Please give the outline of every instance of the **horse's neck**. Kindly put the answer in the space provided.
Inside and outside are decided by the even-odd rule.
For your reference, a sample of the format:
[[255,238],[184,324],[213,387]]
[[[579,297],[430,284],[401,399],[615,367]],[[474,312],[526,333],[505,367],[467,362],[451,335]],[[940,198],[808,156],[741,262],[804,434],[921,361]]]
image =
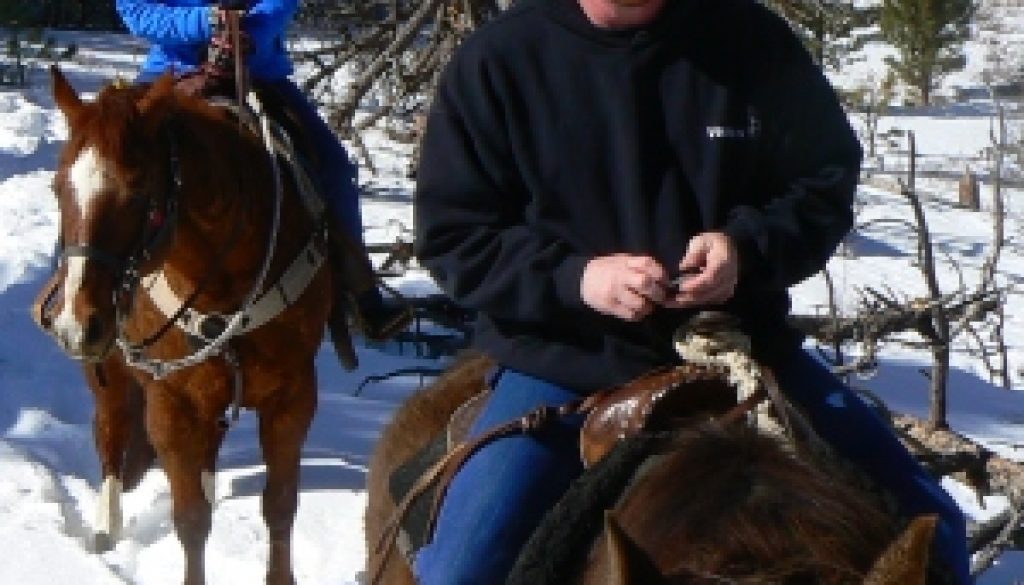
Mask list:
[[212,118],[200,112],[185,112],[181,117],[179,133],[182,181],[180,197],[180,217],[173,243],[164,264],[164,270],[171,281],[190,281],[193,286],[202,281],[210,296],[221,299],[242,295],[255,277],[267,253],[266,244],[269,236],[273,199],[273,179],[266,164],[266,154],[260,151],[251,139],[222,119]]

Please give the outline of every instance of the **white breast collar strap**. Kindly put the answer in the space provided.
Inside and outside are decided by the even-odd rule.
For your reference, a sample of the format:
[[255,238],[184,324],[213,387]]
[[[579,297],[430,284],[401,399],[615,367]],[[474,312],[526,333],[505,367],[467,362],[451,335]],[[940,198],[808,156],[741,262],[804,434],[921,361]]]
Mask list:
[[[243,334],[256,329],[275,318],[299,299],[323,264],[326,258],[321,237],[315,234],[292,262],[275,284],[271,285],[252,305],[243,316],[243,324],[238,334]],[[178,312],[184,302],[171,288],[162,270],[143,277],[143,287],[161,313],[168,318]],[[187,334],[208,341],[212,336],[201,329],[208,319],[219,317],[225,322],[230,321],[235,315],[206,314],[189,307],[184,309],[175,324]]]

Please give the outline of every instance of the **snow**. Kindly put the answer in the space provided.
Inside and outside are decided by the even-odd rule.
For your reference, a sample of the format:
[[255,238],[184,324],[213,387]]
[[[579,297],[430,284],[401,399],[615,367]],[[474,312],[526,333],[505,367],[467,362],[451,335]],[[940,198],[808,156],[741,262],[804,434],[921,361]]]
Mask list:
[[[170,495],[161,471],[151,471],[136,490],[124,497],[126,535],[110,553],[93,554],[90,539],[100,479],[91,433],[92,400],[79,369],[29,319],[28,306],[50,270],[59,214],[49,187],[58,150],[67,132],[49,96],[46,72],[36,69],[28,90],[0,90],[0,546],[0,584],[49,585],[56,583],[161,585],[180,582],[184,560],[170,521]],[[359,345],[361,368],[352,374],[340,369],[328,344],[322,347],[318,360],[320,407],[303,452],[300,504],[294,531],[294,566],[299,584],[356,584],[365,559],[362,531],[366,470],[373,443],[401,400],[417,388],[417,377],[400,377],[369,385],[358,397],[354,392],[364,377],[415,365],[438,367],[444,364]],[[268,541],[259,508],[263,477],[254,416],[245,413],[221,450],[216,479],[216,502],[212,533],[206,550],[209,583],[261,583]],[[908,228],[890,219],[911,220],[910,208],[896,193],[867,186],[860,190],[858,223],[868,224],[851,235],[847,247],[856,253],[836,256],[828,263],[843,308],[854,310],[858,291],[869,286],[914,297],[925,292],[924,281],[914,265],[915,243]],[[954,353],[950,389],[950,420],[954,428],[1008,457],[1024,461],[1024,380],[1018,370],[1024,363],[1024,313],[1019,293],[1009,296],[1007,331],[1015,390],[1004,390],[991,383],[981,364],[959,345]],[[362,175],[368,189],[363,208],[369,242],[411,238],[411,185],[404,174],[408,149],[369,135],[378,176]],[[949,183],[928,182],[925,206],[939,252],[960,262],[967,283],[974,283],[991,239],[988,215],[960,210],[949,204],[955,192]],[[854,382],[877,392],[894,410],[921,415],[927,412],[927,354],[889,342],[880,353],[884,360],[876,376]],[[76,59],[64,67],[75,86],[89,95],[116,74],[130,77],[142,51],[138,42],[121,35],[63,33],[80,47]],[[939,114],[888,117],[882,125],[915,129],[922,152],[930,155],[973,156],[987,145],[989,119],[983,115],[958,116]],[[1021,205],[1011,202],[1007,233],[1011,239],[1001,265],[1006,280],[1024,278]],[[982,507],[966,487],[947,478],[943,484],[973,519],[985,519],[1006,506],[1005,498],[991,496]],[[1024,577],[1024,553],[1008,553],[979,583],[1003,585]],[[828,298],[823,278],[816,277],[794,288],[797,311],[820,311]],[[422,295],[437,290],[424,272],[414,270],[389,282],[407,294]],[[944,290],[955,290],[960,276],[944,261],[940,281]]]

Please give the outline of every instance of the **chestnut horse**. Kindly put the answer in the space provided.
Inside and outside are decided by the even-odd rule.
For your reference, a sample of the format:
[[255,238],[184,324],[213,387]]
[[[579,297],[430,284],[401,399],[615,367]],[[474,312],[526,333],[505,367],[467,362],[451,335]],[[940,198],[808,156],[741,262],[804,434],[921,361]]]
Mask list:
[[[875,496],[846,484],[831,459],[797,455],[783,440],[743,426],[722,427],[688,418],[669,440],[662,434],[624,440],[609,454],[585,472],[537,529],[512,571],[508,584],[550,585],[559,584],[643,585],[704,583],[924,585],[935,517],[916,518],[901,535],[896,518],[884,512]],[[432,385],[407,400],[383,434],[369,466],[366,529],[369,573],[375,584],[402,585],[416,582],[404,557],[384,542],[397,506],[389,491],[390,475],[447,428],[452,413],[467,399],[485,390],[485,374],[493,365],[486,357],[472,357],[458,363]],[[682,389],[707,396],[722,395],[730,386],[722,380],[702,380]]]
[[[204,584],[204,547],[211,529],[214,469],[218,451],[232,417],[241,408],[256,410],[267,478],[261,504],[270,539],[266,583],[292,585],[291,536],[298,496],[300,452],[316,408],[315,355],[320,345],[332,298],[330,265],[324,261],[324,230],[303,193],[290,182],[269,153],[267,135],[243,125],[232,111],[176,92],[169,75],[149,87],[105,87],[93,102],[83,101],[59,71],[53,70],[54,98],[70,129],[54,181],[60,214],[62,250],[60,268],[50,287],[54,301],[43,320],[68,355],[83,362],[97,400],[96,438],[105,474],[101,503],[116,507],[122,479],[131,485],[152,460],[150,444],[167,476],[172,494],[174,527],[185,553],[185,585]],[[132,421],[144,420],[145,436],[133,429]],[[119,513],[111,509],[108,524],[116,524]]]

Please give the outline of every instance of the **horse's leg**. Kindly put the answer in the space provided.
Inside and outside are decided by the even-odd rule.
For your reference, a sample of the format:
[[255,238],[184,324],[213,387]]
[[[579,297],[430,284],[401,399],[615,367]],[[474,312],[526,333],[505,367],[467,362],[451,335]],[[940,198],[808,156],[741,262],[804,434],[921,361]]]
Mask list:
[[121,536],[122,524],[121,493],[135,488],[155,459],[155,453],[146,435],[144,423],[144,397],[140,386],[130,373],[119,352],[115,352],[102,363],[85,365],[84,370],[87,382],[95,397],[94,442],[100,461],[103,481],[100,490],[96,519],[94,547],[97,552],[107,552]]
[[316,404],[315,377],[311,364],[308,374],[295,382],[294,392],[260,411],[260,435],[261,445],[267,468],[267,479],[262,501],[262,509],[270,538],[269,561],[266,585],[295,585],[291,562],[291,546],[292,528],[297,507],[301,449],[314,414]]
[[171,389],[158,385],[147,389],[146,419],[147,429],[169,481],[172,498],[172,513],[175,530],[183,549],[185,560],[185,572],[184,585],[203,585],[205,581],[204,553],[212,522],[212,501],[208,492],[209,478],[213,468],[211,454],[215,454],[224,433],[218,429],[216,420],[206,420],[197,415],[194,404]]
[[94,395],[95,409],[93,424],[93,437],[100,463],[103,481],[100,490],[95,523],[94,548],[95,552],[105,552],[111,549],[115,541],[120,538],[122,527],[121,495],[123,488],[121,476],[130,424],[129,389],[131,382],[125,378],[114,357],[110,357],[102,363],[86,364],[83,368],[87,382]]

